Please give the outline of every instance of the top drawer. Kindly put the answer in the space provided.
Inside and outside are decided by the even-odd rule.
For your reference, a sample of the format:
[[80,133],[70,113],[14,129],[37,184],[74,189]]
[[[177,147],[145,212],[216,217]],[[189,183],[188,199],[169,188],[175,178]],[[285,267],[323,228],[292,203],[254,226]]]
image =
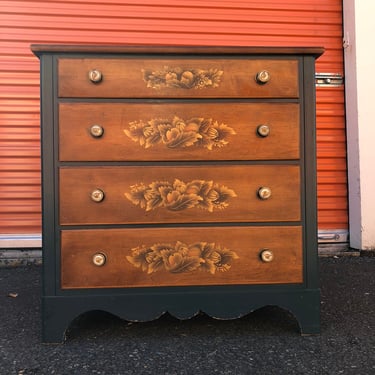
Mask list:
[[97,59],[92,58],[74,59],[59,58],[58,63],[58,93],[59,97],[116,98],[232,98],[238,97],[255,98],[295,98],[299,97],[298,82],[298,60],[256,59],[142,59],[125,58]]

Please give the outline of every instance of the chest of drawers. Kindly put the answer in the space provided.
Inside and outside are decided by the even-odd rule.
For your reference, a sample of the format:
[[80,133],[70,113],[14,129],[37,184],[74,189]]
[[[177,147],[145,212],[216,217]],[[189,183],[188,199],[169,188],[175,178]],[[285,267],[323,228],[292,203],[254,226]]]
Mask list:
[[319,332],[319,291],[317,277],[314,59],[322,53],[321,48],[289,48],[56,46],[35,45],[31,48],[41,61],[42,148],[43,170],[43,340],[47,342],[61,341],[71,320],[89,310],[104,310],[128,320],[143,321],[154,319],[167,312],[180,319],[192,317],[201,311],[215,318],[228,319],[242,316],[264,305],[276,305],[289,310],[295,315],[304,334]]

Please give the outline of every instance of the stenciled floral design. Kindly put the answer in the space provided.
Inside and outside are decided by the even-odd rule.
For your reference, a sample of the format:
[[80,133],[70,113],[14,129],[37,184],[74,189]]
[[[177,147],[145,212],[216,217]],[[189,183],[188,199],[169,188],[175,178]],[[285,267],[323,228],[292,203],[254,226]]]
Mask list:
[[147,87],[155,89],[170,88],[193,89],[200,89],[210,87],[214,88],[219,86],[221,77],[223,75],[223,71],[218,69],[210,69],[206,70],[202,69],[185,69],[178,67],[172,67],[164,66],[163,69],[156,71],[142,70],[144,79],[147,84]]
[[235,192],[224,185],[220,185],[212,181],[196,180],[186,183],[176,178],[173,183],[166,181],[155,181],[146,186],[145,184],[141,183],[130,186],[131,191],[123,195],[133,203],[148,211],[161,207],[173,211],[179,211],[191,208],[200,208],[211,212],[215,209],[224,209],[229,206],[228,199],[237,196]]
[[184,148],[193,146],[206,148],[211,151],[214,147],[222,147],[228,144],[227,136],[236,134],[234,130],[225,124],[220,124],[212,119],[196,118],[191,118],[186,121],[176,116],[172,119],[152,119],[146,122],[142,121],[137,121],[129,123],[129,129],[125,129],[124,133],[135,142],[144,147],[149,148],[158,144],[162,144],[169,148]]
[[191,272],[197,270],[206,271],[214,275],[216,271],[228,271],[231,267],[232,261],[240,258],[235,252],[214,243],[201,242],[190,244],[177,241],[175,245],[164,243],[158,243],[151,246],[142,245],[131,250],[131,255],[125,258],[134,266],[149,274],[159,271],[165,270],[171,273],[178,273]]

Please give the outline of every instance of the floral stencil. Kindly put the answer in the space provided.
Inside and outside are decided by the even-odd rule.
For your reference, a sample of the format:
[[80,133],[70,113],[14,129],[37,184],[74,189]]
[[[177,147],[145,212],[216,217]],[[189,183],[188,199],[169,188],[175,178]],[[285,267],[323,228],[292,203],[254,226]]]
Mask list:
[[176,116],[172,119],[152,119],[146,122],[142,121],[137,121],[129,123],[129,129],[125,129],[124,133],[135,142],[144,147],[149,148],[158,144],[162,144],[169,148],[173,149],[190,147],[192,146],[206,148],[211,151],[214,147],[222,147],[228,144],[227,136],[236,134],[234,130],[225,124],[221,124],[211,119],[197,118],[199,117],[184,120]]
[[130,186],[130,193],[125,193],[124,196],[134,204],[139,206],[147,211],[150,211],[160,207],[165,208],[171,211],[179,211],[191,208],[200,208],[211,212],[215,209],[224,209],[229,206],[228,199],[237,196],[235,192],[224,185],[220,185],[212,181],[196,180],[186,183],[176,178],[173,183],[166,181],[157,181],[153,182],[147,186],[142,183]]
[[177,67],[171,68],[173,67],[164,66],[164,68],[158,71],[142,70],[144,79],[147,84],[147,87],[155,89],[170,88],[193,89],[200,89],[210,87],[214,88],[219,86],[220,81],[223,71],[216,69],[211,69],[207,70],[201,69],[185,69]]
[[159,271],[165,270],[171,273],[182,273],[191,272],[199,269],[210,273],[214,275],[216,271],[228,271],[231,267],[232,261],[239,258],[235,252],[212,243],[202,242],[194,243],[189,245],[179,241],[177,241],[175,245],[162,243],[155,244],[149,247],[144,245],[131,249],[131,256],[126,256],[126,259],[134,266],[149,274]]

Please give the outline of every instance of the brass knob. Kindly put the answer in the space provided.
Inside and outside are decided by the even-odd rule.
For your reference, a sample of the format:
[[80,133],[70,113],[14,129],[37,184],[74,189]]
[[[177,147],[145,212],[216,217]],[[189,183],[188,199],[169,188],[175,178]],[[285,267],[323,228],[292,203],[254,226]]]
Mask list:
[[271,77],[269,72],[267,70],[263,70],[257,73],[255,78],[257,83],[260,84],[265,84],[269,81]]
[[270,198],[272,194],[271,189],[268,187],[263,187],[259,188],[257,193],[259,198],[263,200],[266,200]]
[[91,69],[93,70],[90,70],[88,75],[91,82],[96,83],[98,83],[102,81],[103,76],[101,72],[102,71],[100,71],[96,69]]
[[90,133],[93,137],[98,138],[99,138],[103,135],[104,131],[104,128],[102,126],[95,124],[90,127]]
[[269,126],[265,124],[262,124],[257,127],[257,134],[262,137],[266,137],[270,134],[270,130]]
[[104,266],[104,265],[106,262],[106,255],[103,253],[97,253],[93,255],[92,260],[92,261],[94,265],[99,267]]
[[274,255],[272,251],[268,249],[263,249],[262,251],[261,249],[260,256],[261,260],[266,263],[272,262],[274,259]]
[[92,191],[90,196],[92,200],[93,201],[98,203],[104,200],[105,196],[104,192],[100,189],[96,189]]

